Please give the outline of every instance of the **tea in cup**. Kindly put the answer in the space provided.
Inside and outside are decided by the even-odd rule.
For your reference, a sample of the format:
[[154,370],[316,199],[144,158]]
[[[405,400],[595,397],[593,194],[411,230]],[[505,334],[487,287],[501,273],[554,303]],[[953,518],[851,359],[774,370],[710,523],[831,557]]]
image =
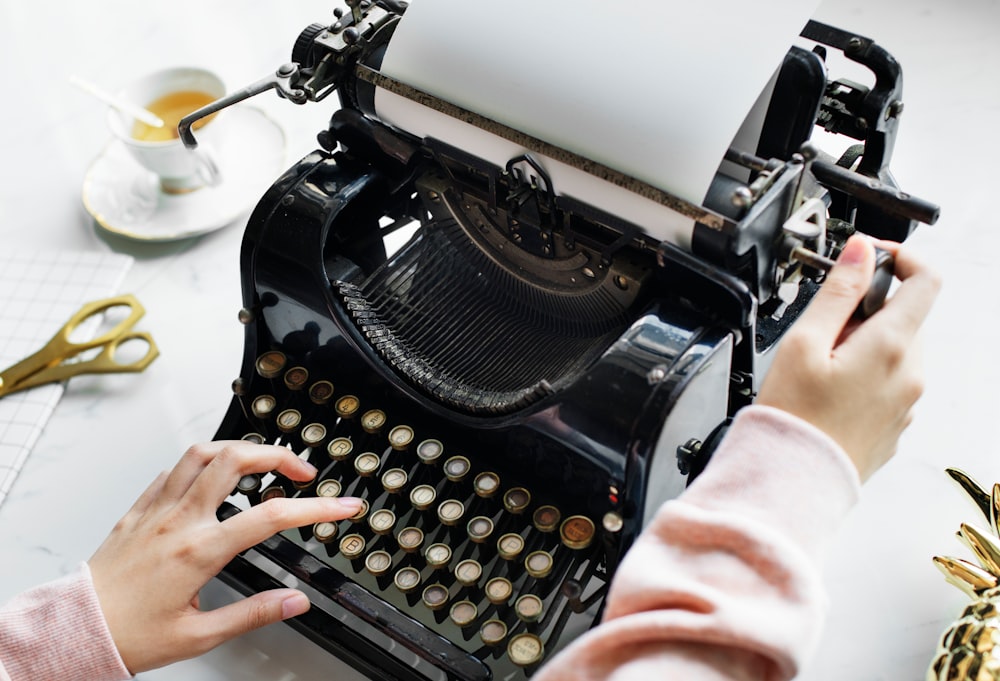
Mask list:
[[[123,99],[148,110],[165,122],[162,127],[154,127],[114,108],[109,111],[108,118],[110,129],[140,164],[158,176],[161,190],[165,193],[178,194],[217,184],[220,180],[218,168],[209,149],[203,145],[196,149],[187,149],[179,139],[177,128],[180,118],[224,96],[225,88],[220,78],[209,70],[192,67],[178,67],[152,73],[124,88],[118,95]],[[202,127],[214,118],[214,114],[196,122],[195,129]]]

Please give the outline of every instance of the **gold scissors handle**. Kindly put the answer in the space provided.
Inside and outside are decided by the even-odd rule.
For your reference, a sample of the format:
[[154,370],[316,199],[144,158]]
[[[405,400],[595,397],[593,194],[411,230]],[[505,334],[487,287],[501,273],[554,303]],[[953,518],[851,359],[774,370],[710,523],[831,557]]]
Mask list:
[[[159,355],[158,348],[149,333],[133,331],[132,327],[145,313],[145,309],[133,295],[127,294],[84,304],[62,327],[45,346],[35,353],[0,373],[0,397],[14,392],[48,383],[62,381],[79,374],[92,373],[141,372]],[[73,333],[85,320],[114,307],[128,307],[129,314],[108,331],[90,340],[77,342],[70,339]],[[124,363],[117,361],[116,354],[118,347],[126,341],[140,340],[146,344],[147,350],[143,357],[135,361]],[[81,354],[97,348],[101,349],[96,355],[75,361]]]

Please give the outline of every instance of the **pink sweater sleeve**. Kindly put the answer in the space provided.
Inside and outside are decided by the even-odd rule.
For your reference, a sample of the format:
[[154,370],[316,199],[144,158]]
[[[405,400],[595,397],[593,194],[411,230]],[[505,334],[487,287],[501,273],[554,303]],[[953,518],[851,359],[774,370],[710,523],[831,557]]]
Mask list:
[[49,681],[57,679],[74,679],[80,681],[120,681],[133,678],[119,656],[103,617],[88,567],[84,562],[78,570],[62,578],[22,593],[0,608],[0,681]]
[[602,624],[576,640],[544,666],[534,681],[646,681],[650,679],[683,679],[687,681],[790,680],[816,644],[826,605],[818,564],[824,545],[843,516],[855,503],[860,485],[856,469],[839,446],[822,432],[783,412],[757,405],[741,410],[705,472],[679,498],[665,503],[629,552],[615,575]]

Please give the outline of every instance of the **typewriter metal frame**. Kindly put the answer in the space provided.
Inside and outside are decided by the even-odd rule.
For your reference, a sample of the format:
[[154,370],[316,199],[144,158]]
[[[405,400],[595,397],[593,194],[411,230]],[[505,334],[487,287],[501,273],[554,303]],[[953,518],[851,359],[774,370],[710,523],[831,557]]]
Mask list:
[[[318,101],[337,91],[342,104],[318,139],[322,148],[299,161],[269,188],[249,220],[242,249],[245,353],[233,400],[216,438],[238,438],[250,433],[309,453],[300,436],[255,411],[253,400],[266,392],[316,411],[299,387],[260,373],[258,358],[279,349],[292,366],[308,366],[310,377],[327,379],[402,419],[421,437],[435,437],[516,485],[535,481],[543,498],[595,523],[593,543],[571,556],[559,583],[542,589],[559,611],[543,627],[553,639],[545,654],[599,620],[607,586],[618,562],[661,501],[677,495],[705,467],[730,415],[751,402],[773,347],[822,283],[823,268],[853,230],[902,242],[920,221],[934,223],[937,207],[898,191],[888,168],[901,108],[901,71],[893,58],[871,40],[811,21],[802,34],[819,45],[813,52],[793,46],[783,64],[755,151],[730,150],[726,161],[744,169],[744,180],[720,172],[701,207],[667,195],[662,200],[697,219],[690,251],[650,238],[640,227],[559,193],[530,153],[499,168],[437,140],[415,138],[379,122],[373,108],[379,61],[405,3],[352,1],[333,26],[315,24],[304,31],[293,49],[293,61],[259,82],[186,118],[180,127],[189,146],[193,120],[270,88],[294,102]],[[426,362],[405,356],[411,343],[361,288],[406,255],[388,255],[384,240],[394,230],[416,223],[425,234],[454,233],[419,255],[431,263],[435,245],[468,244],[519,282],[553,296],[602,288],[618,303],[625,322],[587,347],[581,361],[552,381],[531,379],[525,389],[476,393],[474,375],[433,376],[442,359]],[[303,531],[274,537],[231,562],[219,577],[244,594],[291,584],[307,589],[316,607],[288,624],[373,678],[474,680],[519,677],[523,673],[487,646],[444,636],[439,616],[415,617],[399,594],[391,604],[374,579],[333,567]],[[826,79],[825,46],[837,49],[875,73],[875,87]],[[839,160],[815,154],[807,144],[816,125],[861,141]],[[375,448],[384,461],[394,454],[383,439]],[[218,511],[222,519],[240,510],[228,501]],[[513,620],[512,632],[534,630]],[[286,493],[315,493],[296,489],[284,480]],[[558,268],[573,261],[575,276]],[[553,344],[543,328],[538,341]]]

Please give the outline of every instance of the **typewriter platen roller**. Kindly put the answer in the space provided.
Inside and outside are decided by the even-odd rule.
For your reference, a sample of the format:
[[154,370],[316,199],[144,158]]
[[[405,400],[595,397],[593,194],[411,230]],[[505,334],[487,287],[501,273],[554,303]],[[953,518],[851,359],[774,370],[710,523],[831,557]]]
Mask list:
[[[321,470],[316,480],[301,486],[274,474],[243,478],[219,517],[276,496],[354,495],[368,504],[354,519],[281,533],[234,560],[219,577],[245,594],[286,584],[307,590],[315,607],[289,625],[375,679],[523,679],[570,640],[598,622],[615,567],[651,515],[703,469],[730,416],[751,401],[776,343],[821,285],[825,268],[854,230],[903,241],[918,222],[934,223],[937,207],[898,191],[888,169],[901,106],[901,75],[896,60],[871,40],[812,21],[801,34],[814,48],[791,46],[760,99],[757,118],[719,160],[704,197],[681,196],[657,183],[429,92],[381,68],[408,8],[403,2],[351,0],[331,24],[310,25],[295,43],[291,61],[266,78],[182,120],[181,137],[193,146],[192,122],[225,106],[270,89],[299,104],[338,94],[340,101],[317,149],[275,181],[249,219],[241,256],[246,350],[231,406],[215,437],[284,444]],[[518,151],[499,160],[440,135],[410,131],[379,116],[378,94],[388,92],[460,127],[470,126]],[[618,208],[622,200],[562,191],[568,167],[667,215],[675,228]],[[872,87],[828,78],[825,58],[832,49],[875,74]],[[856,141],[837,159],[816,150],[810,137],[818,127]]]

